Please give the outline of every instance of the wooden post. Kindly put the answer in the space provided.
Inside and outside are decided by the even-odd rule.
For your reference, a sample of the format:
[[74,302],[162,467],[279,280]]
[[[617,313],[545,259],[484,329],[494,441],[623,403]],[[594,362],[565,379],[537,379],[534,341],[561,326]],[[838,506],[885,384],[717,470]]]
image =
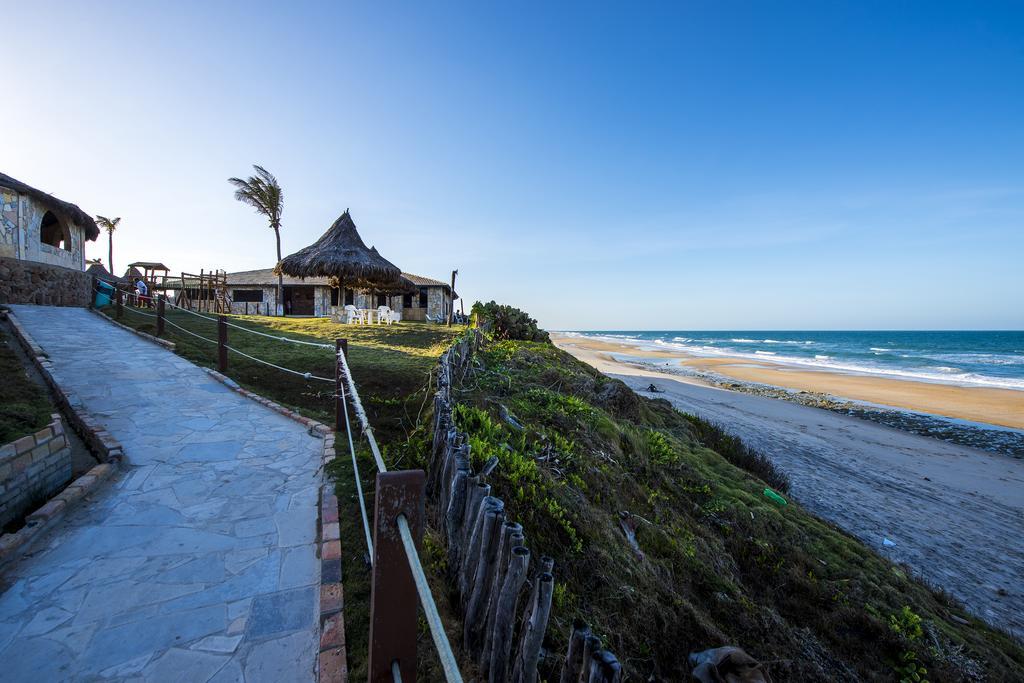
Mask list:
[[158,298],[157,309],[157,329],[156,333],[158,337],[162,336],[164,332],[165,322],[165,312],[166,294],[160,294]]
[[492,635],[491,652],[488,680],[494,683],[506,681],[506,672],[510,670],[509,661],[514,625],[514,614],[516,601],[525,578],[531,552],[521,545],[513,548],[495,614],[494,631]]
[[335,401],[336,422],[335,431],[340,433],[344,428],[344,406],[342,398],[342,392],[344,391],[343,382],[342,362],[339,354],[343,354],[347,360],[348,352],[348,344],[347,339],[338,338],[336,341],[336,356]]
[[227,372],[228,361],[227,336],[227,321],[225,315],[218,315],[218,369],[222,374]]
[[451,327],[453,318],[455,289],[455,280],[458,273],[458,269],[452,271],[451,280],[451,300],[448,306],[448,313],[447,326]]
[[117,289],[116,304],[116,317],[119,321],[123,315],[123,304],[124,292],[119,288]]
[[98,292],[97,278],[94,274],[91,277],[91,287],[89,295],[89,302],[88,307],[91,309],[95,308],[95,303]]
[[418,630],[418,596],[410,567],[399,532],[396,520],[400,514],[406,517],[418,549],[421,543],[423,530],[425,474],[421,469],[392,472],[381,472],[376,475],[376,500],[375,504],[369,640],[369,683],[392,683],[392,663],[397,661],[403,682],[416,681],[416,649]]

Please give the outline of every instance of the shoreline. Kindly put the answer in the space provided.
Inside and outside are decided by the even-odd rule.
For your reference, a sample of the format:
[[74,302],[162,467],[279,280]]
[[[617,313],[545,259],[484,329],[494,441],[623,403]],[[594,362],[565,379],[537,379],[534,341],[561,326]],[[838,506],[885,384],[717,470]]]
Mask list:
[[[551,333],[552,342],[566,351],[578,350],[618,365],[639,364],[652,371],[691,379],[696,382],[742,391],[752,387],[773,388],[790,392],[793,396],[777,395],[773,397],[791,400],[805,394],[815,398],[819,403],[858,404],[868,412],[890,409],[950,420],[960,420],[978,424],[977,429],[986,426],[1009,430],[1024,430],[1024,391],[1009,389],[955,385],[848,373],[833,370],[798,367],[769,359],[757,360],[735,357],[701,357],[678,351],[644,350],[633,345],[559,333]],[[829,405],[819,405],[825,408],[834,409]]]
[[[870,545],[877,553],[907,567],[928,582],[949,592],[977,615],[1018,639],[1024,638],[1024,594],[1018,578],[1024,574],[1024,541],[1018,531],[1024,520],[1024,499],[1019,495],[1024,482],[1024,458],[1004,455],[913,432],[903,425],[891,425],[815,405],[805,405],[779,395],[737,390],[731,386],[715,386],[694,376],[668,373],[663,368],[614,358],[613,354],[627,356],[628,349],[592,349],[575,337],[568,340],[552,334],[555,345],[608,376],[619,379],[642,395],[666,400],[678,409],[726,427],[727,431],[767,456],[791,479],[790,499]],[[884,408],[883,413],[897,415],[900,410]],[[663,354],[654,361],[674,361]],[[1023,437],[1024,433],[1002,430]]]

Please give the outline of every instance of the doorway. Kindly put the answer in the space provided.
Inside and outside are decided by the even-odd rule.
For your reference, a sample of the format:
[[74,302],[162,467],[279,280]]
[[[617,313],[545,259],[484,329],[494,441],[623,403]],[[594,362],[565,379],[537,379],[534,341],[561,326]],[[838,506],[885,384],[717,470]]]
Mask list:
[[309,316],[315,315],[315,286],[285,286],[283,294],[284,306],[284,315]]

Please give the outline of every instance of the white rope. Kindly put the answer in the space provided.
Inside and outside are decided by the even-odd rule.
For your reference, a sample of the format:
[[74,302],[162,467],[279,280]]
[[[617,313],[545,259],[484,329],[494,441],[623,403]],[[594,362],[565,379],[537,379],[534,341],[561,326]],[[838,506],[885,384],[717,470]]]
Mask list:
[[347,408],[346,393],[343,385],[340,389],[340,394],[342,401],[347,435],[353,467],[354,477],[359,501],[360,509],[367,546],[372,564],[373,552],[373,548],[372,537],[368,520],[368,516],[364,494],[362,488],[361,483],[352,434]]
[[[334,349],[332,345],[327,344],[294,339],[278,335],[269,334],[248,328],[229,321],[224,321],[228,326],[237,329],[253,334],[285,342],[327,349]],[[201,318],[214,322],[219,322],[218,319],[205,316],[185,308],[176,305],[168,301],[168,304],[177,309],[184,311]]]
[[277,365],[253,356],[225,344],[227,349],[242,356],[254,361],[297,376],[302,377],[308,380],[311,379],[333,383],[335,380],[314,375],[308,372],[301,372]]
[[146,313],[131,306],[123,306],[122,309],[131,312],[148,317],[154,318],[159,317],[155,314]]
[[166,323],[186,333],[203,340],[213,344],[219,344],[219,342],[202,336],[191,331],[185,328],[178,325],[169,319],[165,318],[165,323]]
[[338,351],[338,356],[346,382],[352,395],[353,403],[353,408],[359,421],[364,433],[367,437],[371,450],[373,454],[379,471],[384,472],[388,471],[380,452],[367,417],[360,400],[344,352]]
[[400,514],[396,521],[419,596],[447,681],[461,683],[462,679],[455,657],[448,640],[421,563],[416,548],[408,522],[404,515]]

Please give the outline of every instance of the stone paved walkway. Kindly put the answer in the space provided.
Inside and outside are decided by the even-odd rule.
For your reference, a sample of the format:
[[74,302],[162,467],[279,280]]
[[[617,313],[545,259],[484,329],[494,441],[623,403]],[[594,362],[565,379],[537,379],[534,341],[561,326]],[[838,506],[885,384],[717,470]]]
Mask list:
[[129,463],[109,487],[68,514],[33,550],[0,576],[0,679],[7,681],[108,680],[181,681],[301,681],[313,679],[318,647],[319,564],[315,549],[321,438],[309,435],[304,427],[230,390],[187,361],[110,324],[84,309],[12,306],[21,323],[50,357],[58,373],[125,449]]

